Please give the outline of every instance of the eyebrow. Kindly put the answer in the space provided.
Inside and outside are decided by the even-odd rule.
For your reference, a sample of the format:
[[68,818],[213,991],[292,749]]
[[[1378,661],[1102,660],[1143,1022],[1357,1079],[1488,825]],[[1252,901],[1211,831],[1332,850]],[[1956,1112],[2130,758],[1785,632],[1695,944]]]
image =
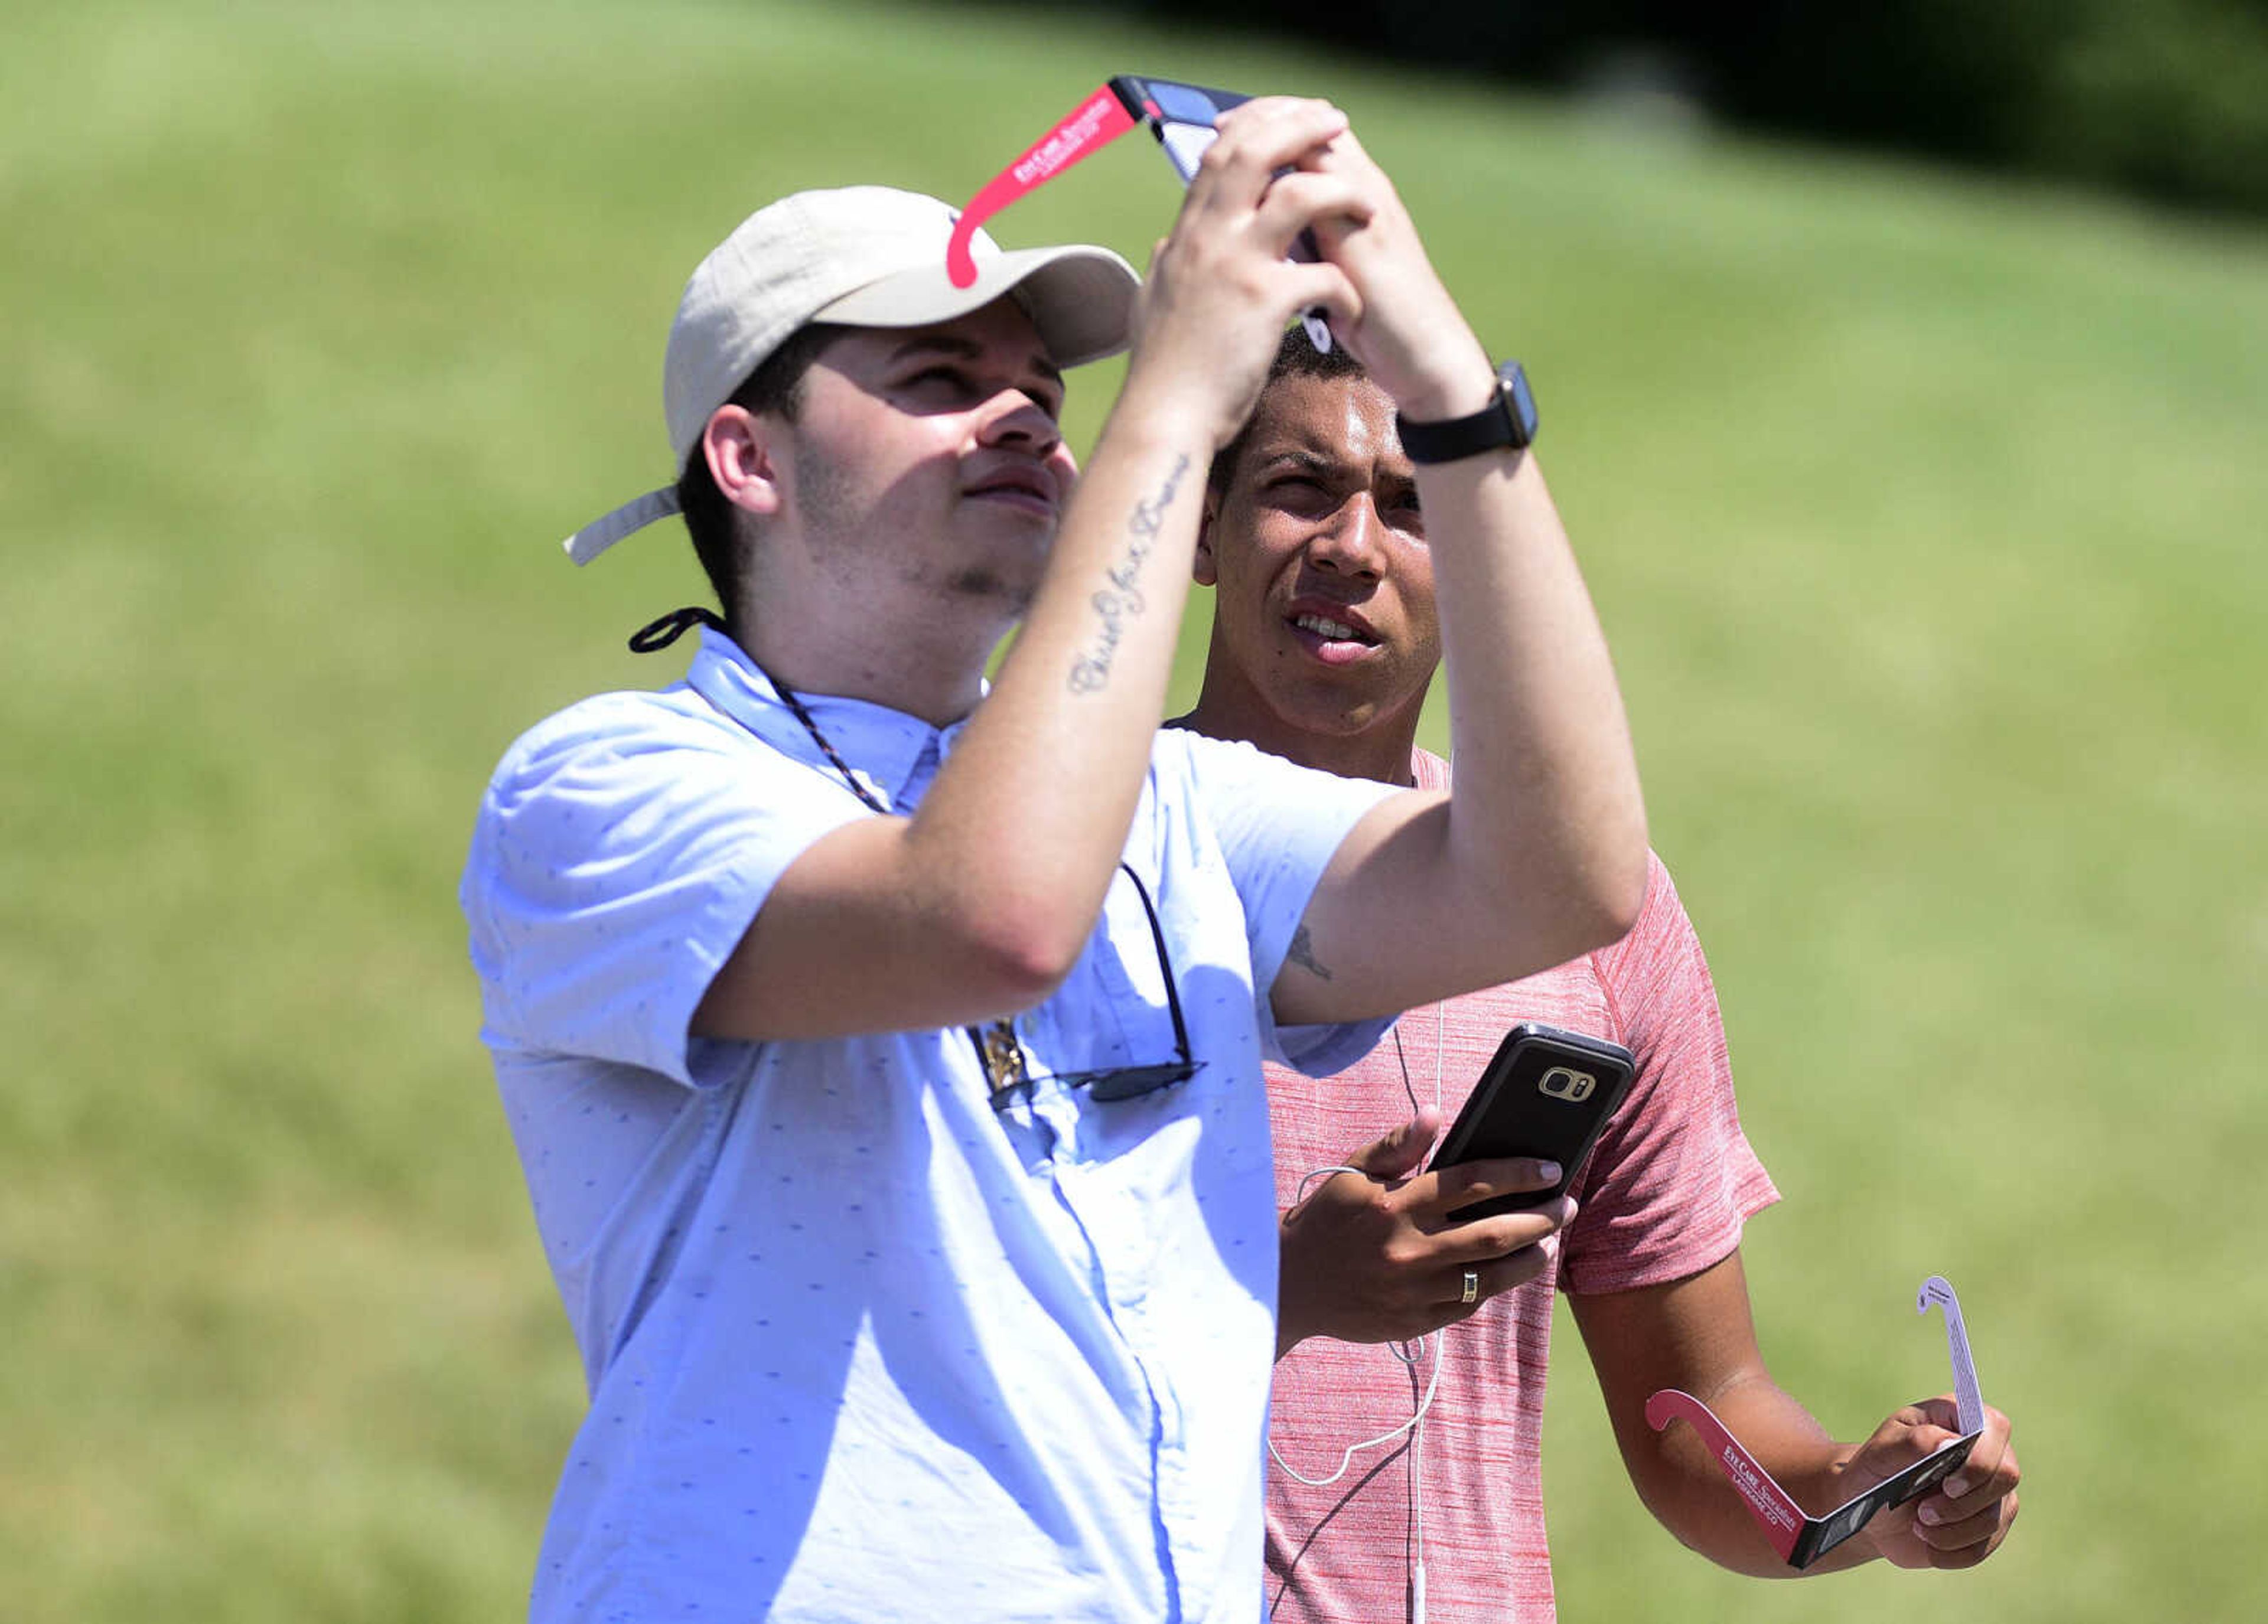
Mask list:
[[[974,341],[946,334],[922,333],[911,337],[895,349],[890,356],[893,364],[921,353],[939,353],[971,362],[983,358],[986,348]],[[1035,354],[1027,359],[1033,370],[1060,391],[1064,386],[1063,371],[1042,355]]]
[[[1252,466],[1256,473],[1270,473],[1289,467],[1316,474],[1334,474],[1348,466],[1342,459],[1326,455],[1306,445],[1282,446],[1273,450],[1264,450],[1253,459]],[[1396,491],[1416,489],[1414,474],[1388,469],[1380,474],[1380,483]]]
[[1336,460],[1306,446],[1285,446],[1262,452],[1255,460],[1256,468],[1271,470],[1282,465],[1292,465],[1310,472],[1328,473],[1338,466]]

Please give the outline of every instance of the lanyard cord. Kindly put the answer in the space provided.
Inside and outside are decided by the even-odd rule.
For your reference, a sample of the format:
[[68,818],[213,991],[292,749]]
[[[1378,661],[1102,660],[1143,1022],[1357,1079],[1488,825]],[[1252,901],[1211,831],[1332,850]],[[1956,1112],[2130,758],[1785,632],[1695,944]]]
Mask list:
[[[962,1028],[975,1047],[994,1096],[1030,1081],[1029,1070],[1012,1019],[1001,1018],[982,1026],[973,1024]],[[744,648],[740,651],[792,713],[819,750],[858,799],[878,815],[895,816],[853,770],[821,730],[802,699]],[[1130,867],[1122,861],[1118,866],[1132,882],[1147,921],[1168,991],[1168,1004],[1179,1054],[1186,1066],[1190,1052],[1189,1034],[1178,998],[1173,995],[1173,968],[1160,922],[1146,890]],[[721,626],[709,611],[684,608],[641,630],[631,644],[643,652],[642,642],[666,631],[661,647],[694,622]]]
[[[777,678],[742,645],[740,654],[777,694],[856,797],[877,815],[894,815],[867,784],[856,775],[821,730],[799,696]],[[976,1051],[983,1073],[994,1092],[1026,1082],[1027,1071],[1012,1020],[1000,1019],[982,1027],[973,1024],[963,1028]],[[630,641],[634,652],[652,652],[666,647],[695,624],[707,625],[730,635],[728,627],[710,610],[689,607],[677,610],[641,628]]]
[[[981,1027],[974,1023],[963,1028],[976,1049],[985,1076],[994,1093],[1024,1081],[1027,1074],[1022,1052],[1011,1020],[1001,1018]],[[893,815],[874,793],[855,774],[822,731],[800,698],[748,653],[747,660],[779,696],[861,803],[880,815]]]
[[[874,812],[887,816],[892,812],[853,772],[824,734],[799,695],[777,678],[735,637],[733,643],[747,664],[762,677],[792,713],[807,734],[858,800]],[[716,613],[703,607],[687,606],[658,618],[631,635],[628,645],[635,653],[652,653],[668,648],[686,631],[697,625],[709,627],[732,638],[731,628]]]

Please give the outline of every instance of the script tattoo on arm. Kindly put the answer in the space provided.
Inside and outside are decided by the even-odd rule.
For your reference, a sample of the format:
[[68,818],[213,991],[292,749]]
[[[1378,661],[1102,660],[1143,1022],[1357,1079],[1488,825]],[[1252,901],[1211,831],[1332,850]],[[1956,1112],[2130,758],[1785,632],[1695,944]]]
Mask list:
[[1309,930],[1302,924],[1297,928],[1286,953],[1287,961],[1307,971],[1320,981],[1329,981],[1333,979],[1332,973],[1314,957]]
[[1082,694],[1098,692],[1107,686],[1116,650],[1123,636],[1126,619],[1144,614],[1147,601],[1138,584],[1140,574],[1190,462],[1186,453],[1179,456],[1154,497],[1137,502],[1127,523],[1129,540],[1122,561],[1104,572],[1108,585],[1093,595],[1091,601],[1100,620],[1092,647],[1074,662],[1067,680],[1071,693]]

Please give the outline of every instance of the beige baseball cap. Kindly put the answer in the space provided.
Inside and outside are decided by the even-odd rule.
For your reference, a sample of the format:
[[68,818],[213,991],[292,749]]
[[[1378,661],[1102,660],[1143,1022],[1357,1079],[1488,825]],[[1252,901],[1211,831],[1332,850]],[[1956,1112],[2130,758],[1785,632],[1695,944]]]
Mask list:
[[[1128,345],[1138,276],[1122,257],[1105,248],[1081,245],[1005,252],[981,229],[971,245],[978,275],[967,288],[952,285],[945,256],[958,212],[933,197],[879,186],[797,193],[755,212],[700,263],[688,281],[670,332],[665,364],[664,407],[675,468],[681,469],[714,413],[794,331],[813,321],[879,327],[917,327],[956,318],[1006,296],[1027,312],[1054,362],[1066,368],[1120,352]],[[573,562],[585,564],[624,536],[679,511],[674,481],[582,527],[563,543]]]

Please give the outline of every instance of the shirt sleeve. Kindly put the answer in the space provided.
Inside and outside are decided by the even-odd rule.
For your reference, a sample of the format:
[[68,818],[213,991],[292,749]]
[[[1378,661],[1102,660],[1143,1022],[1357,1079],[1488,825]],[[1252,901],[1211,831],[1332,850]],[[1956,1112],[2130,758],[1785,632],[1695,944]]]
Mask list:
[[1189,765],[1244,910],[1253,970],[1256,1011],[1265,1056],[1312,1076],[1329,1075],[1363,1057],[1392,1024],[1391,1018],[1353,1023],[1278,1027],[1273,1018],[1272,988],[1316,885],[1342,841],[1367,811],[1399,790],[1394,786],[1366,779],[1348,779],[1297,765],[1246,744],[1175,732],[1189,752]]
[[460,893],[483,998],[484,1037],[493,1047],[540,1054],[571,1054],[638,1066],[694,1086],[687,1055],[693,1010],[785,868],[815,840],[863,812],[846,797],[822,796],[797,780],[803,770],[761,745],[671,709],[666,696],[619,694],[586,702],[530,732],[505,755],[482,801]]
[[1565,1238],[1561,1276],[1564,1289],[1581,1294],[1629,1290],[1682,1279],[1721,1260],[1738,1246],[1745,1219],[1779,1197],[1745,1137],[1739,1121],[1720,1011],[1701,946],[1664,865],[1651,856],[1647,897],[1638,923],[1624,939],[1592,956],[1623,1041],[1638,1061],[1630,1099],[1602,1135],[1577,1192],[1579,1213]]

